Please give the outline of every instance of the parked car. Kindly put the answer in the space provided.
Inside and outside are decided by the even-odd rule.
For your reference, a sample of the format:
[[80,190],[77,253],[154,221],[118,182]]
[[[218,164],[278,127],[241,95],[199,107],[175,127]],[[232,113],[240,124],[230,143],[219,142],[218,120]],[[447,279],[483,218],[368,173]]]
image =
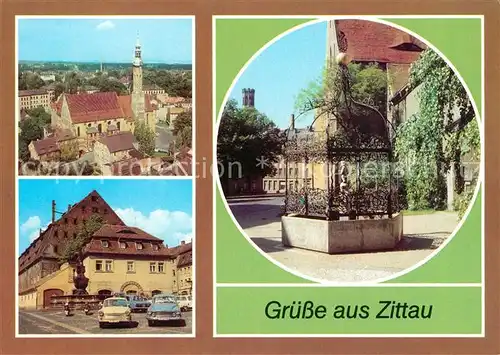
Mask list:
[[178,295],[177,298],[178,303],[181,310],[181,311],[185,311],[192,310],[192,296],[188,295]]
[[102,328],[108,324],[125,324],[129,325],[132,321],[131,313],[131,309],[129,307],[127,299],[123,297],[111,297],[104,300],[101,308],[98,313],[99,326]]
[[152,303],[148,309],[146,317],[149,327],[158,324],[158,323],[171,322],[177,323],[184,326],[186,324],[184,319],[182,318],[182,314],[178,303],[175,295],[169,294],[159,294],[152,297]]
[[146,312],[151,304],[151,301],[144,297],[134,295],[129,297],[129,307],[131,308],[132,312]]

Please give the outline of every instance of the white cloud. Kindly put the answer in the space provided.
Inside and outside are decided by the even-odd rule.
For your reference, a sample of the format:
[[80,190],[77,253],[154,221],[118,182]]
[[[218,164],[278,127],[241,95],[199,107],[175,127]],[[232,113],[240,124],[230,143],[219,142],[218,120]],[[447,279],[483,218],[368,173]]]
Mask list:
[[21,233],[26,233],[34,229],[39,229],[41,226],[41,220],[39,216],[30,216],[20,227]]
[[100,31],[105,30],[109,30],[114,28],[115,26],[115,25],[112,21],[108,20],[107,20],[100,23],[96,26],[96,29]]
[[22,236],[26,238],[31,242],[32,242],[38,237],[40,233],[40,229],[44,230],[48,227],[49,223],[42,225],[42,222],[39,216],[30,216],[20,227],[20,232]]
[[137,227],[151,234],[156,237],[163,239],[169,246],[172,246],[187,238],[191,238],[193,218],[187,213],[180,211],[171,211],[159,209],[151,212],[147,215],[132,208],[112,208],[127,225]]

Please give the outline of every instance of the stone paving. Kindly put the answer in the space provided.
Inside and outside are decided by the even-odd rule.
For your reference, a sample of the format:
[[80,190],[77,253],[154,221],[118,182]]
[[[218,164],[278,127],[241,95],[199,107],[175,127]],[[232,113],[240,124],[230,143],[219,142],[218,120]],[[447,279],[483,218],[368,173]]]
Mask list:
[[450,212],[437,212],[429,214],[404,216],[403,225],[405,235],[395,251],[330,255],[296,248],[285,248],[281,243],[281,226],[279,214],[282,198],[256,198],[229,204],[234,215],[246,233],[259,248],[275,261],[305,276],[332,282],[351,282],[370,281],[391,276],[415,265],[434,252],[450,235],[458,224],[457,214]]
[[31,335],[44,334],[114,334],[118,335],[135,334],[175,334],[179,335],[184,334],[192,334],[192,312],[183,312],[183,316],[186,321],[186,326],[164,325],[149,327],[147,322],[145,313],[132,313],[133,324],[129,327],[125,326],[112,326],[101,329],[97,319],[97,313],[86,315],[81,311],[75,311],[72,316],[67,317],[62,310],[30,311],[23,310],[18,312],[19,318],[19,334],[27,334]]

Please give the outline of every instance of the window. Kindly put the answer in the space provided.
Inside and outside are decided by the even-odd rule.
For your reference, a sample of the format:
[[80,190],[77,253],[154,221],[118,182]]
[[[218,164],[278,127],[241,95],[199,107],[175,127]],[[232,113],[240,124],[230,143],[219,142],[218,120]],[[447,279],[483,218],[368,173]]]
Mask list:
[[128,261],[127,264],[127,272],[129,272],[130,273],[135,271],[134,262],[132,261]]
[[92,212],[97,213],[98,213],[98,208],[97,207],[93,207],[92,210]]
[[126,243],[124,242],[120,242],[120,247],[121,249],[125,249],[126,247]]
[[85,207],[83,204],[81,207],[82,212],[85,212]]
[[106,270],[106,272],[112,272],[112,261],[110,260],[106,260],[105,264]]
[[64,218],[64,223],[67,224],[68,224],[68,218]]
[[153,250],[156,251],[159,249],[157,244],[153,244]]
[[108,209],[106,207],[104,210],[104,214],[107,214],[108,213]]
[[78,220],[76,219],[78,218],[74,218],[74,224],[76,225]]
[[78,136],[82,135],[80,133],[80,127],[77,127],[77,136]]
[[101,244],[104,248],[108,248],[109,246],[109,242],[105,240],[103,240],[102,242],[101,240]]
[[152,262],[150,264],[150,273],[156,273],[156,263]]
[[101,260],[96,260],[96,265],[95,270],[98,271],[103,271],[103,267],[102,262]]
[[[93,196],[92,195],[91,200],[95,202],[96,200],[97,202],[97,196]],[[89,125],[90,127],[90,124]]]
[[163,262],[159,262],[158,265],[158,271],[159,273],[163,273],[164,271],[164,264]]
[[66,230],[64,233],[64,238],[67,238],[68,237],[68,233]]
[[176,274],[175,270],[172,270],[173,276],[177,275]]
[[143,247],[142,243],[136,243],[136,249],[138,250],[142,250],[143,248]]

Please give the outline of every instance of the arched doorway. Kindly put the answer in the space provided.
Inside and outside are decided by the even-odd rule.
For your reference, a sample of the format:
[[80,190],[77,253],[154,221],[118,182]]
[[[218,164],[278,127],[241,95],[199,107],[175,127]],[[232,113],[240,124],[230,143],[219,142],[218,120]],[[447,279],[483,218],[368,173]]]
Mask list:
[[158,294],[159,294],[163,293],[159,290],[153,290],[152,292],[152,296],[154,296]]
[[43,296],[43,307],[46,308],[50,307],[52,300],[52,296],[63,296],[64,294],[63,290],[59,289],[48,289],[44,291]]
[[131,281],[124,283],[121,287],[120,292],[122,292],[128,294],[138,294],[142,292],[143,292],[143,290],[142,286],[138,283],[133,281]]

